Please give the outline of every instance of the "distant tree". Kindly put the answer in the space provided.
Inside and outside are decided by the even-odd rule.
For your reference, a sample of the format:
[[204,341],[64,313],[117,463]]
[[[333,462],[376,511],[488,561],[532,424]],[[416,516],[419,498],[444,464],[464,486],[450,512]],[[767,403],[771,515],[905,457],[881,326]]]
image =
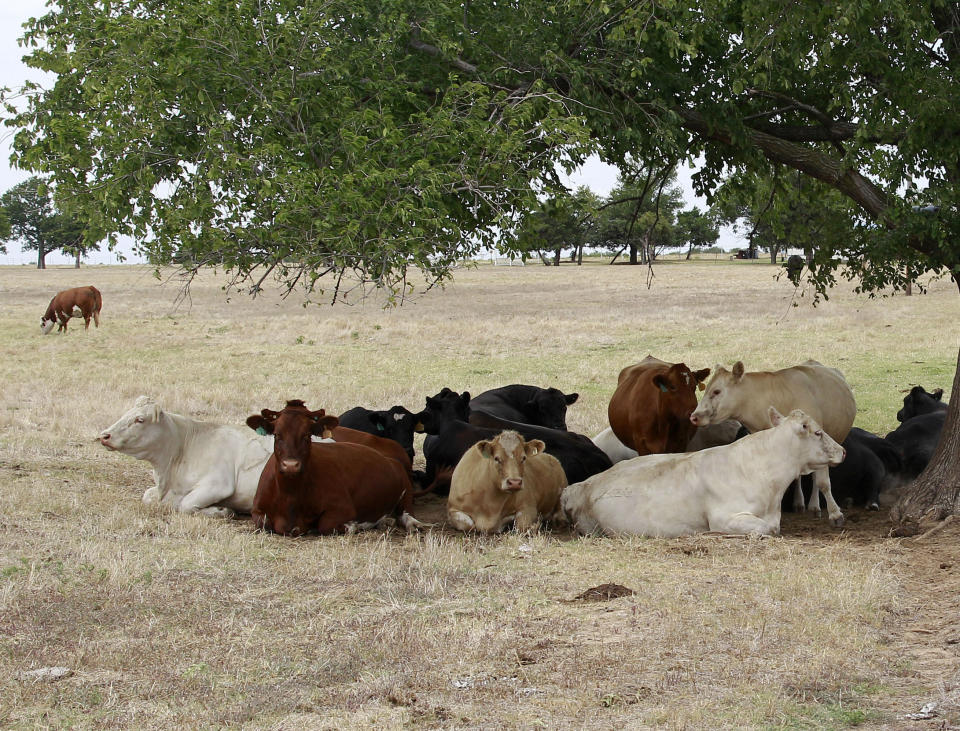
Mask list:
[[682,191],[676,184],[676,171],[673,165],[662,168],[631,162],[625,173],[621,173],[618,184],[609,194],[598,215],[598,236],[608,248],[615,252],[614,260],[625,250],[629,249],[629,264],[650,263],[656,258],[657,252],[673,243],[675,215],[682,202]]
[[4,193],[0,201],[9,223],[7,234],[0,237],[5,241],[20,240],[24,250],[37,251],[37,268],[45,269],[45,258],[50,252],[60,249],[76,256],[76,266],[79,267],[80,255],[92,249],[96,249],[97,245],[84,244],[83,225],[67,213],[57,211],[45,183],[35,176],[18,184]]
[[675,239],[677,243],[685,243],[687,247],[686,259],[690,260],[692,252],[696,249],[704,250],[714,245],[719,237],[719,227],[715,216],[708,212],[702,212],[698,207],[694,207],[690,210],[678,212],[675,230]]
[[546,254],[551,253],[553,266],[560,266],[563,249],[572,249],[576,261],[582,264],[582,250],[593,243],[595,230],[595,215],[600,203],[600,198],[585,187],[581,187],[571,194],[551,197],[523,215],[512,244],[503,248],[525,254],[537,253],[546,266],[552,262]]
[[3,242],[5,242],[10,236],[11,226],[9,217],[4,207],[0,204],[0,253],[6,254],[6,248]]

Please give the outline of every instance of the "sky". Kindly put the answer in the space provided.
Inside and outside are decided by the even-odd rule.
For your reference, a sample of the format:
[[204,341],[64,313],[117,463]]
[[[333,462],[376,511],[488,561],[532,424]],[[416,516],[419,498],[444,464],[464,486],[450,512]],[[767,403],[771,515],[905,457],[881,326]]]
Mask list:
[[[16,89],[27,79],[43,84],[45,80],[42,74],[25,66],[21,59],[26,51],[15,42],[23,33],[22,25],[29,17],[39,17],[45,13],[47,0],[0,0],[0,87]],[[593,158],[569,178],[572,186],[585,185],[601,196],[607,195],[616,183],[617,170]],[[13,168],[9,162],[13,132],[5,127],[0,127],[0,194],[31,176],[29,172]],[[706,201],[694,195],[690,181],[693,169],[682,163],[678,172],[678,181],[684,193],[686,207],[696,206],[706,210]],[[7,242],[7,255],[0,254],[0,264],[27,264],[36,262],[36,252],[21,252],[18,242]],[[87,264],[117,264],[117,254],[104,251],[94,253],[84,259]],[[728,249],[743,245],[743,241],[728,228],[721,231],[720,245]],[[53,252],[45,259],[49,265],[72,263],[72,258]],[[142,260],[132,255],[131,243],[121,244],[121,249],[127,257],[127,263],[135,263]]]

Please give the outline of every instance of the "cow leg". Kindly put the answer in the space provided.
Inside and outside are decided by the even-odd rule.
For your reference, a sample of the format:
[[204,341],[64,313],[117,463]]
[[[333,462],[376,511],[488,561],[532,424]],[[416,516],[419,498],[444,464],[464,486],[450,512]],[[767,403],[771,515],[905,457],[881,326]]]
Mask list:
[[[793,511],[799,513],[805,512],[805,504],[801,479],[801,478],[799,475],[793,482],[794,491],[792,503]],[[817,512],[819,512],[819,499],[817,502]]]
[[377,527],[380,523],[376,522],[360,522],[352,521],[344,525],[344,533],[347,535],[352,535],[359,532],[371,530]]
[[452,526],[456,529],[464,532],[468,532],[475,529],[475,523],[471,517],[461,511],[454,510],[448,512],[448,518]]
[[709,525],[711,531],[741,535],[779,535],[779,524],[773,525],[769,522],[747,512],[733,513],[715,523],[711,521]]
[[434,524],[424,523],[416,519],[406,511],[404,511],[399,519],[401,524],[407,532],[424,528],[433,527]]
[[222,517],[226,515],[233,515],[232,511],[216,507],[216,504],[231,497],[235,491],[232,481],[217,477],[212,479],[207,478],[198,482],[194,488],[182,498],[176,508],[179,511],[188,513],[193,512],[203,512],[208,515]]
[[88,316],[84,316],[84,320],[85,324],[84,329],[88,331],[90,321],[90,317]]
[[99,314],[98,310],[93,312],[93,317],[96,329],[97,328],[99,327]]
[[145,491],[142,497],[142,503],[145,505],[153,505],[159,503],[159,499],[160,499],[158,486],[154,485]]
[[817,512],[818,516],[820,512],[819,505],[819,495],[823,494],[826,502],[830,524],[836,527],[842,527],[844,523],[844,517],[842,512],[832,495],[831,485],[830,481],[828,468],[823,468],[814,472],[814,488],[811,495],[811,503],[816,499]]

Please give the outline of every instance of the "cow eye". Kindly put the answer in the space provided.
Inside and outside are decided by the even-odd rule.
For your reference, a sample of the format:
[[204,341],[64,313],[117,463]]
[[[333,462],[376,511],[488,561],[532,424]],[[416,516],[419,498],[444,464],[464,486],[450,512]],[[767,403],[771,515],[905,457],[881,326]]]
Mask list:
[[815,436],[820,437],[822,437],[823,433],[822,430],[818,430],[815,432]]
[[715,389],[712,393],[711,395],[713,396],[717,396],[720,395],[721,391],[719,389]]
[[143,423],[144,421],[143,417],[139,417],[139,416],[135,418],[135,423]]

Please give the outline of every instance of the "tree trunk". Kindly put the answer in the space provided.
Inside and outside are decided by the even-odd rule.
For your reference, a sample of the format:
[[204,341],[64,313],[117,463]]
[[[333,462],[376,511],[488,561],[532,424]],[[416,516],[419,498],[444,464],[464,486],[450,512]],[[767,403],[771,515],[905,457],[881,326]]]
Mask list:
[[81,267],[81,253],[80,249],[77,249],[75,253],[75,268],[78,269]]
[[554,256],[554,266],[559,267],[561,263],[562,248],[556,248]]
[[579,245],[577,251],[577,265],[582,267],[582,261],[584,245]]
[[45,261],[46,251],[41,243],[38,247],[38,252],[37,269],[45,269]]
[[691,241],[688,248],[685,260],[689,261],[691,258],[693,247],[693,242]]
[[813,248],[807,245],[804,249],[804,255],[807,267],[812,269],[813,259]]
[[629,263],[632,265],[636,265],[638,262],[638,258],[637,256],[638,252],[638,248],[636,244],[632,243],[630,245],[630,254]]
[[771,246],[770,249],[771,260],[771,264],[777,265],[777,257],[779,253],[779,247],[775,246]]
[[943,520],[946,516],[960,513],[960,352],[958,352],[958,360],[948,409],[939,444],[925,470],[906,488],[891,512],[891,517],[894,522],[915,524]]

